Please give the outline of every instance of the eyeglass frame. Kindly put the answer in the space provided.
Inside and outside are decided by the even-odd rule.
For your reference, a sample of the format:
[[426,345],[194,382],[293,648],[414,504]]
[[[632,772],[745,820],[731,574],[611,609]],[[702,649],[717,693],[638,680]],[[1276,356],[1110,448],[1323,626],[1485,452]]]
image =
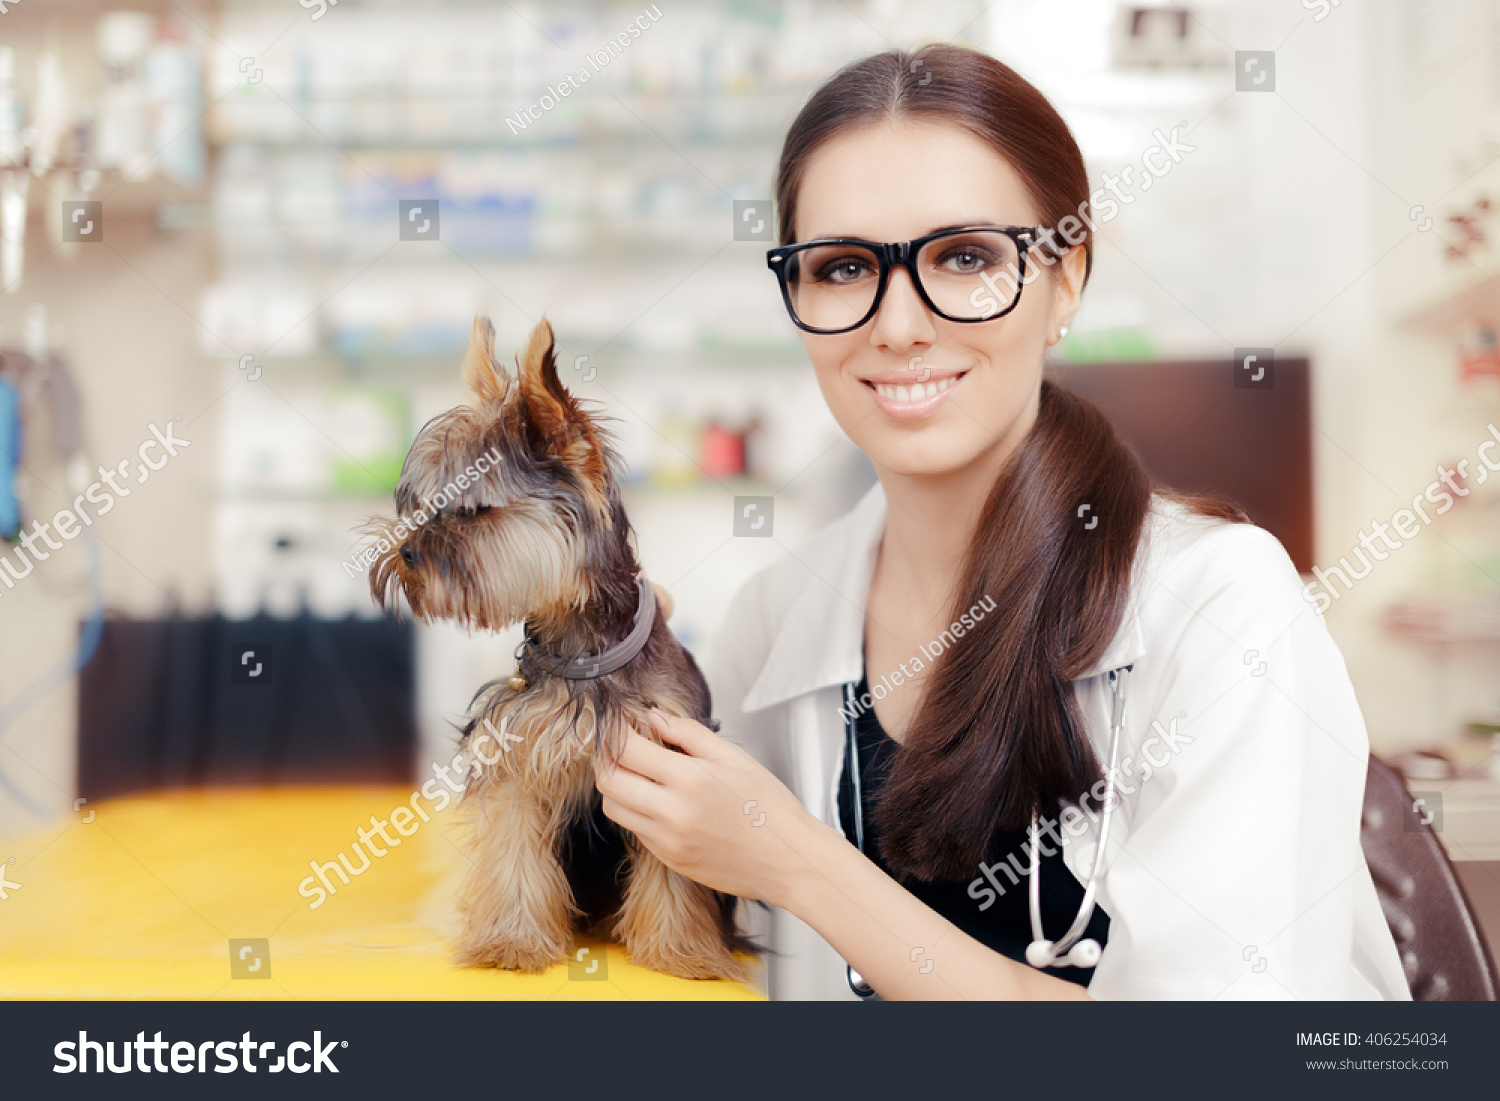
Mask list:
[[[905,268],[920,299],[928,309],[943,319],[959,323],[978,323],[995,320],[1014,310],[1019,303],[1026,281],[1026,257],[1031,248],[1043,246],[1044,227],[1026,227],[991,225],[970,225],[946,229],[904,242],[882,243],[849,237],[822,238],[774,248],[767,251],[767,266],[776,274],[788,315],[798,328],[817,335],[836,335],[854,331],[871,320],[881,305],[888,286],[890,272],[897,266]],[[1018,250],[1018,273],[1016,294],[1010,304],[996,313],[980,318],[955,317],[937,307],[928,294],[917,271],[916,260],[922,249],[932,241],[976,231],[1000,232],[1013,240]],[[853,245],[868,249],[880,263],[877,287],[870,309],[858,322],[839,329],[819,329],[806,324],[797,317],[788,286],[787,262],[793,254],[815,246]]]

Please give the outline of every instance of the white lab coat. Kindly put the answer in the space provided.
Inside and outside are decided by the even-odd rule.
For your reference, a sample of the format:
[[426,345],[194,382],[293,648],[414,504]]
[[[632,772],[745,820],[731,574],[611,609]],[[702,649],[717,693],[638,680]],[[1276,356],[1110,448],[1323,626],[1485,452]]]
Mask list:
[[[1107,761],[1111,669],[1132,664],[1120,753],[1121,800],[1112,818],[1098,903],[1111,918],[1107,947],[1088,988],[1092,997],[1112,999],[1409,999],[1409,989],[1361,850],[1360,822],[1369,743],[1342,657],[1280,543],[1263,529],[1205,519],[1156,497],[1141,542],[1126,618],[1101,661],[1074,685],[1097,756]],[[861,678],[866,603],[885,517],[885,497],[878,483],[851,512],[748,581],[733,600],[711,657],[709,678],[724,736],[741,744],[784,781],[814,815],[837,827],[837,791],[845,749],[841,685]],[[757,931],[770,942],[770,992],[777,999],[851,998],[841,959],[814,930],[783,910],[772,910]],[[1083,818],[1076,838],[1063,831],[1065,865],[1084,883],[1098,836],[1098,821]]]

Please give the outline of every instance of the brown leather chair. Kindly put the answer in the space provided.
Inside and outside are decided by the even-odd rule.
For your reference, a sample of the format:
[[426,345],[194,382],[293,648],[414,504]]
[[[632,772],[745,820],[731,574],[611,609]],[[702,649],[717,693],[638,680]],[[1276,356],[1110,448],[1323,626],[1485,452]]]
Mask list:
[[1368,764],[1362,826],[1362,847],[1387,921],[1392,931],[1414,1000],[1494,1001],[1500,988],[1495,963],[1468,899],[1436,834],[1414,811],[1412,800],[1398,772],[1371,754]]

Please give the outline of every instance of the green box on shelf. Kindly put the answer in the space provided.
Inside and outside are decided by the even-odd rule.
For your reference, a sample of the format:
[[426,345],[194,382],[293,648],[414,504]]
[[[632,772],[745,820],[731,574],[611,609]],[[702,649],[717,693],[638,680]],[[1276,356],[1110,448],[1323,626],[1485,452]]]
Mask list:
[[1157,350],[1148,333],[1135,327],[1077,332],[1069,335],[1058,347],[1062,360],[1071,363],[1151,361],[1157,358]]
[[333,484],[334,493],[350,496],[384,496],[392,493],[398,481],[410,439],[410,410],[405,396],[397,392],[364,385],[349,384],[337,387],[329,397]]

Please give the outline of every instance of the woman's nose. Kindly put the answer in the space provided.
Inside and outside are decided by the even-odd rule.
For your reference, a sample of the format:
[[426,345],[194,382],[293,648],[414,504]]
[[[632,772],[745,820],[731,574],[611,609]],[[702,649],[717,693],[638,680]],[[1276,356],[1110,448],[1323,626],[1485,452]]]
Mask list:
[[906,270],[899,268],[891,272],[886,291],[876,315],[871,337],[872,344],[903,350],[915,344],[935,342],[937,335],[933,320]]

